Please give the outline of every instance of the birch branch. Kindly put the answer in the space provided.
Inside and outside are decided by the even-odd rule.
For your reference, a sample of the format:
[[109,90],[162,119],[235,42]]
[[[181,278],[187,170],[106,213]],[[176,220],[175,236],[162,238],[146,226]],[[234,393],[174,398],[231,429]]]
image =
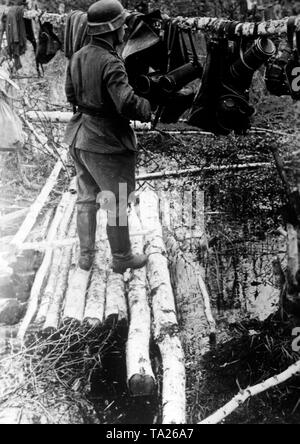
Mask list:
[[[55,166],[51,174],[38,197],[32,205],[26,218],[22,224],[18,232],[12,241],[11,244],[13,247],[20,248],[23,242],[25,241],[31,230],[35,224],[38,217],[56,183],[59,175],[63,167],[62,161],[58,161]],[[62,157],[64,162],[67,158],[67,152],[64,152]]]
[[284,383],[293,377],[298,375],[300,372],[300,360],[286,370],[282,373],[271,378],[262,383],[246,389],[240,393],[235,397],[227,404],[219,410],[214,414],[205,420],[199,423],[207,425],[218,424],[224,420],[248,400],[248,399],[258,395],[268,390]]
[[[239,36],[241,35],[250,37],[255,35],[272,37],[279,36],[286,37],[287,33],[288,23],[289,18],[286,18],[278,20],[270,20],[257,23],[253,22],[245,22],[245,23],[229,21],[224,19],[203,17],[189,18],[177,17],[179,18],[173,20],[184,29],[191,29],[195,31],[199,31],[204,33],[213,34],[224,33],[224,27],[231,25],[230,33],[234,36]],[[296,30],[300,30],[300,15],[295,18],[295,26]]]
[[[232,24],[232,33],[237,36],[241,35],[246,36],[251,36],[257,33],[259,36],[282,36],[287,34],[287,28],[288,18],[277,20],[262,21],[258,23],[250,22],[241,23],[217,18],[198,17],[192,18],[177,17],[171,19],[175,23],[178,23],[183,29],[191,29],[197,31],[201,31],[205,33],[213,33],[224,32],[224,25]],[[47,21],[56,26],[66,25],[67,14],[58,14],[46,12],[42,13],[41,9],[33,10],[24,9],[24,17],[37,20],[39,17],[43,22]],[[295,19],[296,30],[300,30],[300,16],[296,16]],[[167,17],[166,16],[167,21],[171,18]]]
[[147,174],[147,173],[137,176],[137,181],[153,180],[164,179],[170,177],[177,177],[189,175],[193,175],[202,173],[231,171],[238,170],[248,170],[260,168],[268,168],[273,167],[271,163],[262,162],[260,163],[251,163],[231,165],[214,166],[198,168],[193,168],[181,170],[174,171],[170,170],[163,171],[155,173],[151,173]]

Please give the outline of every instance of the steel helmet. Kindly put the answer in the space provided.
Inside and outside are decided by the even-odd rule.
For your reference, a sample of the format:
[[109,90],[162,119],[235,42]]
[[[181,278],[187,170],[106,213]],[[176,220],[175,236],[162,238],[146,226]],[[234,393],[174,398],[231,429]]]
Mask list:
[[115,31],[122,27],[125,23],[128,14],[122,5],[118,0],[99,0],[90,7],[88,11],[88,34],[92,36],[99,35]]

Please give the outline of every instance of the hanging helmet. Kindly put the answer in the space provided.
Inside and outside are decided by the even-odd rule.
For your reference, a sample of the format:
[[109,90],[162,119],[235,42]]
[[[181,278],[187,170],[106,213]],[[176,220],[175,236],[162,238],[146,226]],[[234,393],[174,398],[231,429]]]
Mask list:
[[99,35],[115,31],[122,27],[125,23],[128,14],[122,5],[118,0],[99,0],[90,7],[88,11],[88,34],[92,36]]

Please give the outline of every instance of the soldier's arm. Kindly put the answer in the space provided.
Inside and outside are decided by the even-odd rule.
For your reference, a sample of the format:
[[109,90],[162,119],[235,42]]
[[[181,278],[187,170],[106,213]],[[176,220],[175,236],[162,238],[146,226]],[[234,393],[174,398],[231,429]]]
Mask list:
[[117,59],[108,63],[104,70],[104,81],[110,96],[116,107],[118,113],[124,117],[131,120],[139,120],[143,122],[151,121],[151,107],[150,102],[146,99],[142,98],[135,94],[133,89],[129,83],[125,67],[121,60]]
[[67,68],[66,77],[65,87],[65,91],[68,102],[74,105],[76,105],[76,97],[74,87],[72,81],[70,69],[70,63]]

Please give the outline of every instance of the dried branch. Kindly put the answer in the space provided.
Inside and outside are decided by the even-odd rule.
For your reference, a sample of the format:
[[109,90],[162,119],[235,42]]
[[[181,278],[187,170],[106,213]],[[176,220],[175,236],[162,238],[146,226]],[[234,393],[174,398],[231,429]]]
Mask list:
[[241,392],[222,408],[214,414],[205,420],[199,423],[209,425],[221,423],[223,421],[249,399],[279,385],[284,383],[293,377],[298,375],[300,372],[300,360],[286,370],[282,373],[271,378],[262,383],[252,387],[248,388]]

